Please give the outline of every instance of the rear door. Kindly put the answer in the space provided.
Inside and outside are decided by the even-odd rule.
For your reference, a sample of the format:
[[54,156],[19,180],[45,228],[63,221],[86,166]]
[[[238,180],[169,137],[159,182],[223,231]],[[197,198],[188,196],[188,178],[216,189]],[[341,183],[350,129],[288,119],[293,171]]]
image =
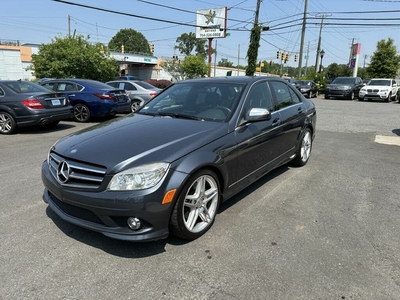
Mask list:
[[280,146],[282,155],[289,157],[293,152],[297,144],[306,116],[306,109],[302,101],[302,97],[295,92],[293,88],[284,82],[276,80],[272,80],[268,82],[273,96],[275,110],[280,113],[281,122],[283,137]]

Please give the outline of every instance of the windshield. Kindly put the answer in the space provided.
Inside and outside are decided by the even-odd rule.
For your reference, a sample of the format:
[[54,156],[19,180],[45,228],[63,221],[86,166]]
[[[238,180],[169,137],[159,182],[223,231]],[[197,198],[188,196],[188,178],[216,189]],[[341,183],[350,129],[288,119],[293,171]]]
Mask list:
[[299,81],[297,81],[300,85],[305,86],[310,86],[311,85],[311,81],[301,80]]
[[143,108],[138,111],[139,114],[185,118],[223,122],[228,120],[237,106],[244,87],[244,83],[216,82],[201,82],[198,81],[194,82],[184,82],[175,84],[170,87],[147,103]]
[[371,80],[368,84],[368,85],[373,86],[390,86],[390,80]]
[[341,78],[339,77],[335,79],[332,83],[333,84],[346,84],[353,85],[355,82],[355,78]]

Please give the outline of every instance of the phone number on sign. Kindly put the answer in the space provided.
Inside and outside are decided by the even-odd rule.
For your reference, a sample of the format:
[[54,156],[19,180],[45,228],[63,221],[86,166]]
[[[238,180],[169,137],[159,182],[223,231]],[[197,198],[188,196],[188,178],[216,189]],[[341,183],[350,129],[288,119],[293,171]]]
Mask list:
[[200,37],[203,38],[218,37],[222,37],[224,36],[220,33],[200,33]]

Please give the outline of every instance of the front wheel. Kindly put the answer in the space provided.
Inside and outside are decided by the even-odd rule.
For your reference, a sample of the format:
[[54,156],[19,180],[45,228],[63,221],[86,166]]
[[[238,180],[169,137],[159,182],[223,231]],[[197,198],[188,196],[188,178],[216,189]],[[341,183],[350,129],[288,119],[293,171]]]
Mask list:
[[199,237],[209,230],[215,220],[220,200],[220,188],[217,175],[213,171],[205,169],[197,172],[193,175],[191,177],[185,185],[179,197],[176,202],[170,222],[171,228],[171,233],[178,237],[189,240],[193,240]]
[[14,119],[11,115],[5,112],[0,112],[0,133],[3,134],[12,134],[16,131],[17,127],[16,121]]
[[351,92],[350,97],[349,95],[349,100],[354,100],[355,99],[355,95],[354,92]]
[[307,128],[303,133],[298,149],[296,151],[296,157],[293,161],[293,165],[298,166],[304,166],[308,161],[310,157],[312,148],[312,137],[311,130]]
[[90,111],[88,107],[86,105],[79,103],[74,106],[74,119],[78,122],[86,122],[89,120],[90,116]]

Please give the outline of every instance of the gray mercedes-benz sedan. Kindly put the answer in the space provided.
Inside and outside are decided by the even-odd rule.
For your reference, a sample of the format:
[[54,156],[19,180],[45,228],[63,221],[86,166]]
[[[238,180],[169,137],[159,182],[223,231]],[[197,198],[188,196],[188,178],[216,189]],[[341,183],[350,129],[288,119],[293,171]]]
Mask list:
[[170,233],[181,238],[191,240],[200,237],[211,227],[216,217],[220,203],[228,199],[273,169],[288,163],[303,167],[309,160],[316,127],[316,112],[314,104],[286,81],[275,77],[225,77],[196,79],[178,82],[166,89],[133,114],[113,119],[62,138],[51,147],[47,159],[42,165],[42,179],[45,187],[43,198],[55,213],[66,221],[116,239],[135,241],[145,241],[166,238]]

